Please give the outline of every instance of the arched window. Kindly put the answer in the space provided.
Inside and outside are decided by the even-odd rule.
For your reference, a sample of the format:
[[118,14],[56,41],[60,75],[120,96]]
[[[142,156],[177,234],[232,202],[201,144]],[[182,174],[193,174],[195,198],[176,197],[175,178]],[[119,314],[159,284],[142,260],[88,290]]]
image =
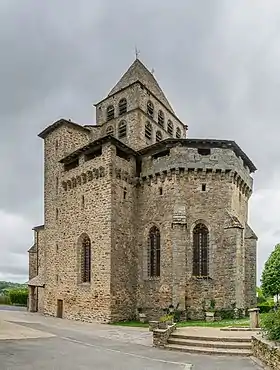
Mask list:
[[156,134],[156,142],[160,142],[162,139],[162,133],[159,131],[157,131]]
[[109,135],[114,135],[114,130],[113,126],[108,126],[106,130],[106,134]]
[[90,239],[88,235],[84,235],[82,238],[81,243],[81,251],[80,249],[81,257],[81,282],[85,283],[91,281],[91,243]]
[[149,100],[147,103],[147,113],[152,119],[154,116],[154,107],[153,103]]
[[115,106],[111,105],[107,107],[107,119],[108,121],[114,119],[114,107]]
[[193,233],[193,275],[200,277],[207,277],[209,274],[208,268],[209,238],[209,232],[207,227],[204,224],[200,223],[195,226]]
[[127,111],[127,100],[124,98],[122,98],[119,102],[119,115],[122,115],[126,113]]
[[171,120],[168,120],[167,126],[167,130],[170,135],[173,135],[173,124]]
[[125,138],[127,134],[127,126],[125,121],[121,121],[119,124],[118,131],[118,138]]
[[150,277],[156,277],[160,276],[160,232],[158,228],[154,226],[150,229],[149,233],[148,248],[149,246],[148,261],[148,273]]
[[179,127],[176,129],[176,138],[181,138],[181,131]]
[[159,110],[158,115],[158,124],[162,127],[164,127],[164,120],[165,120],[163,111],[161,110]]
[[145,137],[150,140],[152,139],[152,126],[150,122],[146,122],[145,127]]

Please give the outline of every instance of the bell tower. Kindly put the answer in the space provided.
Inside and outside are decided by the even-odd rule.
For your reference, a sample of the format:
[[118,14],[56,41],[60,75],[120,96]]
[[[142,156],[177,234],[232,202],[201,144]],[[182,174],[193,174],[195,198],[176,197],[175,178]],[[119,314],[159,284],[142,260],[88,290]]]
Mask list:
[[187,126],[182,123],[177,116],[152,73],[146,67],[138,58],[138,55],[135,60],[114,87],[112,88],[107,97],[95,105],[96,109],[96,124],[101,126],[101,136],[111,134],[135,150],[139,150],[162,140],[169,138],[186,138],[186,134]]

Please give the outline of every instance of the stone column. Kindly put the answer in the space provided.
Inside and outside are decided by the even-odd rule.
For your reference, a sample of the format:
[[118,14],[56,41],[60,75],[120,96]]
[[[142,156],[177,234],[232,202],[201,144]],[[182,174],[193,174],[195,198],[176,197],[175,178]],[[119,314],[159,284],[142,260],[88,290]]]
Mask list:
[[244,246],[243,233],[243,229],[240,228],[236,228],[236,307],[242,309],[246,308],[245,307],[245,259]]
[[174,206],[172,227],[171,231],[172,249],[172,302],[175,308],[179,302],[179,309],[183,311],[185,310],[186,281],[186,215],[186,207],[178,204]]

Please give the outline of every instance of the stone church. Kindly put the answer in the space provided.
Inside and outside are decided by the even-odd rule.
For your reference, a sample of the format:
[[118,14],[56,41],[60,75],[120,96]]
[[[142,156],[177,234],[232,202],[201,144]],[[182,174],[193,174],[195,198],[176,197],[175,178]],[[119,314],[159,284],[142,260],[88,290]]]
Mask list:
[[83,126],[66,119],[61,119],[47,127],[38,136],[44,140],[44,225],[34,227],[34,244],[29,250],[29,310],[49,315],[86,321],[109,322],[134,319],[139,311],[151,318],[158,318],[169,305],[177,306],[189,318],[202,317],[206,303],[215,300],[217,310],[235,307],[243,310],[256,304],[256,236],[248,224],[248,201],[252,193],[252,174],[256,169],[253,163],[235,142],[230,140],[200,139],[187,138],[188,127],[180,120],[151,72],[137,58],[105,98],[96,104],[96,124]]

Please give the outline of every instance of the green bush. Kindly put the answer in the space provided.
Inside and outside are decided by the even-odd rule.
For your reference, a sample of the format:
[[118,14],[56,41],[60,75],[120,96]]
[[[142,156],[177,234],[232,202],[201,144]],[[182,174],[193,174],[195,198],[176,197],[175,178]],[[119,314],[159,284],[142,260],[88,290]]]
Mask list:
[[0,304],[6,305],[10,305],[11,303],[9,296],[4,295],[0,295]]
[[9,297],[12,304],[18,305],[27,306],[28,294],[28,289],[10,289],[8,295],[9,293]]
[[268,338],[268,339],[276,341],[280,341],[280,310],[278,309],[277,311],[273,311],[262,318],[262,327]]
[[268,313],[272,310],[274,306],[272,302],[272,304],[268,302],[264,302],[266,303],[258,304],[257,308],[258,307],[260,309],[260,313]]
[[219,317],[223,320],[234,319],[235,317],[235,313],[234,309],[221,309],[216,311],[216,316]]
[[166,316],[162,316],[159,321],[161,322],[172,321],[173,319],[173,315],[164,315]]

